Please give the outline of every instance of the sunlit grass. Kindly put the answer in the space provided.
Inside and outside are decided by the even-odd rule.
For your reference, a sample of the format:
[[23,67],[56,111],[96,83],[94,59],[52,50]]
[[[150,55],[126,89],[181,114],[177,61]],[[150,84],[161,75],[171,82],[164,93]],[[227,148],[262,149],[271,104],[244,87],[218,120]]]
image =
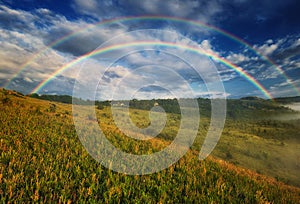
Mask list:
[[[0,111],[0,199],[2,203],[17,202],[56,202],[131,203],[182,203],[186,202],[195,203],[262,203],[266,202],[283,203],[295,203],[299,201],[300,189],[288,186],[273,179],[239,167],[218,159],[211,157],[203,161],[199,161],[197,152],[208,126],[208,119],[203,118],[200,127],[199,136],[192,150],[176,163],[163,171],[149,175],[139,176],[130,176],[115,172],[103,167],[88,154],[78,139],[72,119],[72,109],[70,105],[37,100],[0,91],[0,98],[1,102]],[[228,161],[247,160],[242,158],[243,152],[249,148],[249,157],[256,157],[255,153],[261,155],[262,162],[272,158],[277,151],[269,152],[274,145],[279,147],[278,151],[286,151],[286,147],[295,148],[289,140],[284,140],[284,146],[275,139],[267,139],[247,132],[247,128],[238,128],[233,125],[225,128],[225,132],[214,154],[223,157],[229,149],[232,157]],[[126,136],[116,128],[110,114],[109,107],[102,110],[97,110],[100,126],[112,143],[122,150],[137,154],[150,153],[161,149],[168,145],[173,136],[168,139],[168,133],[174,131],[175,136],[179,123],[177,114],[169,114],[167,125],[160,137],[141,142]],[[140,127],[145,127],[149,121],[148,111],[132,110],[131,119],[136,123],[140,122]],[[255,151],[254,147],[263,148],[264,143],[271,146],[266,149]],[[90,123],[87,115],[77,115],[86,119],[86,124]]]

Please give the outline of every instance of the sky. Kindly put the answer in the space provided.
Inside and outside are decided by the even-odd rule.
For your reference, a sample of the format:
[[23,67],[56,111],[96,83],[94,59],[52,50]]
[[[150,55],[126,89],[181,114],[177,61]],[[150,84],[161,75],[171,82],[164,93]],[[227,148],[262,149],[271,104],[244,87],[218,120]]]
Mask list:
[[248,96],[256,96],[264,98],[292,96],[300,96],[300,20],[299,16],[300,2],[296,0],[267,0],[261,1],[239,0],[163,0],[101,0],[67,0],[63,1],[49,0],[0,0],[0,86],[27,94],[31,93],[46,94],[65,94],[83,98],[105,100],[122,99],[183,98],[198,97],[221,98],[238,98]]

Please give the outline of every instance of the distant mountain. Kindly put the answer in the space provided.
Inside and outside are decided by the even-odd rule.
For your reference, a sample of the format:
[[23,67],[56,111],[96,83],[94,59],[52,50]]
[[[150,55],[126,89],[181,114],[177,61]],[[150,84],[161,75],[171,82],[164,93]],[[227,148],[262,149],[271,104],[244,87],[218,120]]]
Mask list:
[[[291,103],[300,102],[300,96],[295,96],[293,97],[280,97],[272,99],[274,101],[278,103],[285,104]],[[255,96],[250,96],[246,97],[241,97],[240,100],[257,101],[261,101],[265,100],[265,99]],[[268,99],[269,101],[271,100],[269,99]]]
[[256,96],[246,96],[248,97],[243,97],[239,99],[241,100],[265,100],[262,98],[260,98]]
[[291,103],[300,102],[300,96],[296,96],[292,97],[284,97],[276,98],[273,100],[279,103],[286,104]]

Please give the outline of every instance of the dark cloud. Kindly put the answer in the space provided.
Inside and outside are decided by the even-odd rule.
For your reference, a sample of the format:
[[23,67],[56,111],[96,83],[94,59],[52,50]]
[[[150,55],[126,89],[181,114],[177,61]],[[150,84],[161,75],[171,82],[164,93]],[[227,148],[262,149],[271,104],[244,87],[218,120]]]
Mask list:
[[[88,36],[80,36],[80,35],[71,38],[55,45],[53,48],[61,52],[71,54],[75,56],[80,56],[84,54],[92,51],[98,47],[100,45],[97,43],[95,43],[95,41],[92,37]],[[55,34],[55,31],[51,31],[51,32],[45,39],[46,44],[50,44],[56,40],[58,39],[54,38],[53,38],[52,34]],[[61,34],[60,31],[59,34]]]
[[107,40],[126,31],[126,28],[116,24],[112,24],[105,26],[98,26],[81,21],[76,21],[72,22],[68,21],[64,23],[58,23],[48,28],[47,32],[45,32],[43,37],[45,44],[49,45],[53,43],[53,42],[57,42],[53,48],[61,52],[71,54],[75,56],[79,56],[85,54],[94,50],[103,43]]
[[112,78],[122,78],[122,76],[121,76],[115,72],[113,71],[106,71],[104,75],[105,77]]
[[271,57],[277,60],[281,60],[288,59],[292,57],[300,57],[300,45],[296,45],[298,46],[293,46],[283,50],[278,53],[275,54]]
[[150,93],[154,92],[163,93],[169,92],[164,88],[159,86],[152,85],[150,86],[143,87],[138,91],[143,92],[152,92]]
[[7,7],[0,5],[0,27],[10,30],[23,31],[29,31],[33,29],[33,25],[32,23],[34,19],[34,16],[29,13],[24,11],[14,10],[11,9]]

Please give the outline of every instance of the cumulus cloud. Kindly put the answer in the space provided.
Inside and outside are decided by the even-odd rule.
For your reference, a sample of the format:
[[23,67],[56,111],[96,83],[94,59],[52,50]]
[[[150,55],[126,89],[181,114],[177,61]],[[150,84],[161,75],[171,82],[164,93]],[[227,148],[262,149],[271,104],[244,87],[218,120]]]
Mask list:
[[251,59],[249,57],[241,53],[232,53],[225,58],[234,64],[237,64],[248,61]]
[[[62,16],[55,14],[47,9],[38,9],[32,12],[14,10],[7,7],[2,7],[6,14],[7,23],[15,17],[20,22],[28,27],[17,27],[14,25],[8,25],[8,27],[2,26],[0,32],[2,49],[0,54],[3,72],[6,76],[10,74],[10,78],[14,76],[13,74],[20,71],[22,68],[22,73],[15,80],[10,83],[11,86],[16,86],[22,77],[24,83],[32,83],[50,77],[53,72],[74,59],[74,56],[78,56],[94,50],[98,45],[115,36],[122,42],[139,41],[141,36],[131,33],[123,36],[119,34],[126,32],[127,28],[121,25],[109,25],[106,27],[98,27],[83,21],[68,21]],[[77,80],[84,85],[84,81],[98,80],[107,65],[99,60],[88,59],[83,66],[95,67],[92,71],[85,74],[81,81]],[[151,33],[142,36],[144,40],[152,40],[163,41],[167,39],[169,42],[186,44],[191,42],[181,36],[175,32],[167,32],[157,35]],[[107,72],[105,76],[113,88],[118,82],[117,80],[129,70],[120,69],[120,66],[116,66],[113,71]],[[153,53],[147,56],[139,54],[137,55],[132,55],[128,62],[128,65],[139,62],[140,66],[142,65],[153,64]],[[183,62],[174,64],[169,55],[168,59],[156,56],[157,65],[161,64],[165,62],[166,66],[174,69],[183,70],[187,66]],[[73,37],[65,39],[62,43],[57,44],[52,48],[45,49],[47,45],[59,38],[67,35],[71,33],[75,33]],[[141,78],[133,75],[130,81],[132,81],[136,84],[142,83]],[[156,80],[171,81],[175,81],[165,75]],[[181,90],[177,83],[165,83],[166,87],[171,84]],[[182,71],[186,78],[193,77],[193,75]],[[38,17],[45,14],[45,18],[42,23]],[[72,75],[72,72],[68,71],[63,74]],[[89,30],[80,30],[88,26]],[[41,52],[36,55],[38,50],[45,50]],[[46,27],[41,27],[40,24],[47,25]],[[71,69],[75,70],[77,66],[73,66]],[[78,64],[77,69],[81,68]],[[58,80],[54,78],[54,82]],[[56,84],[61,84],[61,81]],[[47,89],[54,91],[54,89]],[[30,87],[30,85],[25,86]]]
[[[299,88],[298,88],[298,92],[296,87],[300,87],[300,79],[294,79],[296,80],[282,81],[277,82],[279,83],[274,83],[274,84],[270,86],[269,90],[273,97],[290,96],[295,96],[298,93],[299,95]],[[296,94],[295,93],[296,91]]]
[[1,17],[0,26],[3,27],[4,27],[8,29],[17,30],[23,30],[21,31],[28,30],[26,31],[32,30],[33,27],[34,29],[33,20],[36,18],[30,13],[25,11],[19,10],[10,9],[10,8],[3,5],[0,5],[0,19]]
[[213,49],[212,51],[212,46],[209,40],[203,40],[200,44],[201,48],[210,53],[214,53]]
[[298,56],[300,52],[300,39],[294,36],[287,36],[286,38],[282,38],[275,41],[271,39],[267,40],[264,44],[260,45],[255,45],[254,48],[260,53],[266,56],[268,56],[272,58],[277,61],[292,57]]
[[[132,46],[121,51],[117,51],[111,50],[106,53],[98,55],[89,60],[95,60],[100,66],[95,66],[92,70],[92,66],[84,64],[84,67],[87,67],[88,80],[84,74],[83,79],[78,79],[78,81],[87,82],[86,86],[87,88],[89,83],[94,84],[98,83],[101,88],[99,91],[99,97],[102,99],[112,99],[113,96],[117,99],[122,99],[134,97],[138,96],[142,97],[150,97],[157,93],[161,97],[169,97],[171,93],[176,95],[182,97],[190,97],[191,95],[187,86],[206,83],[215,83],[217,79],[218,73],[213,64],[207,56],[192,52],[184,47],[188,45],[204,50],[205,49],[213,53],[213,49],[208,41],[203,42],[204,48],[199,44],[190,40],[176,32],[168,30],[141,30],[135,32],[131,32],[118,36],[105,44],[104,46],[118,45],[125,40],[126,43],[135,42],[141,42],[141,44],[147,40],[155,43],[136,47]],[[171,90],[170,93],[161,93],[161,91],[152,87],[162,87],[167,90]],[[101,69],[102,78],[93,78],[96,72],[100,73],[99,69]],[[103,57],[107,60],[107,66],[104,69]],[[163,42],[169,43],[173,43],[173,46],[164,46]],[[111,58],[111,62],[107,59]]]
[[[110,81],[102,81],[101,86],[99,86],[99,99],[125,99],[138,97],[139,98],[144,98],[148,97],[157,98],[157,97],[166,98],[171,97],[169,98],[191,97],[191,90],[189,85],[187,81],[180,77],[180,75],[171,69],[168,69],[164,67],[142,67],[134,70],[130,70],[127,68],[122,68],[119,66],[111,69],[122,70],[122,74],[126,69],[125,73],[127,73],[121,77],[110,77]],[[108,73],[112,73],[111,71]]]
[[[151,91],[162,97],[171,96],[155,86],[160,84],[169,89],[176,89],[181,93],[185,93],[186,87],[176,81],[176,77],[168,75],[168,72],[160,71],[160,74],[154,71],[162,67],[169,68],[181,75],[184,81],[195,87],[200,84],[211,83],[219,79],[212,71],[213,65],[207,56],[193,53],[181,48],[180,45],[190,46],[201,49],[206,53],[211,53],[222,57],[239,66],[259,80],[277,79],[279,75],[272,65],[265,62],[260,57],[244,51],[217,51],[210,36],[197,35],[197,41],[193,41],[187,37],[191,34],[186,32],[185,26],[174,23],[166,24],[158,21],[154,23],[144,22],[123,22],[95,25],[96,21],[119,16],[126,16],[128,10],[135,15],[162,15],[182,17],[210,23],[223,11],[223,1],[196,1],[192,0],[184,1],[173,1],[169,0],[163,1],[114,1],[105,0],[100,3],[94,0],[73,0],[73,8],[79,13],[84,14],[84,18],[71,20],[46,8],[40,8],[29,11],[13,9],[0,4],[0,85],[4,84],[22,69],[21,73],[13,84],[23,83],[32,88],[39,82],[51,76],[51,74],[78,57],[99,48],[117,44],[147,41],[151,41],[159,43],[167,42],[176,46],[167,48],[153,43],[153,46],[123,47],[121,50],[95,56],[75,64],[68,69],[61,73],[61,77],[53,80],[53,88],[48,88],[48,91],[59,92],[59,86],[69,89],[75,81],[87,87],[89,81],[94,81],[106,88],[101,94],[108,96],[111,92],[122,80],[126,75],[128,84],[119,88],[120,93],[119,97],[125,96],[146,82],[153,85],[141,89],[139,96],[145,95],[152,98]],[[285,70],[292,70],[299,69],[299,51],[300,41],[299,36],[288,39],[269,39],[263,43],[254,46],[259,52],[273,59]],[[223,65],[217,64],[218,73],[223,82],[229,82],[240,76],[234,71]],[[84,71],[84,75],[76,81],[75,77],[79,70]],[[142,75],[133,71],[143,67],[146,69]],[[63,83],[64,79],[72,83],[64,87]],[[189,32],[200,32],[189,28]],[[196,72],[200,71],[204,78]],[[197,93],[202,91],[194,89]],[[53,47],[48,47],[54,42]],[[188,58],[187,62],[182,58]],[[122,57],[118,60],[116,56]],[[153,30],[149,28],[158,28]]]
[[221,12],[223,9],[221,2],[216,0],[209,1],[191,0],[184,1],[180,0],[179,1],[167,0],[162,1],[158,0],[146,1],[126,0],[121,0],[116,2],[109,0],[98,2],[94,0],[74,0],[73,8],[79,13],[89,15],[97,19],[110,18],[115,17],[126,16],[126,11],[129,11],[135,15],[157,15],[174,16],[188,18],[198,20],[205,22],[212,22],[217,14]]
[[[40,15],[48,14],[51,16],[56,16],[52,12],[46,9],[38,9],[32,13],[25,11],[11,9],[2,5],[0,7],[0,16],[5,17],[0,27],[0,43],[1,47],[0,52],[0,64],[1,66],[0,71],[5,74],[5,78],[0,80],[5,80],[7,81],[5,85],[11,85],[7,88],[14,88],[12,84],[16,84],[12,77],[23,78],[23,82],[29,84],[42,79],[47,76],[61,66],[68,60],[64,54],[52,49],[46,49],[45,41],[44,37],[47,32],[44,28],[40,27],[40,23],[45,25],[46,17],[42,20],[40,19]],[[55,18],[62,18],[60,17],[54,17],[48,21],[55,25],[55,21],[60,22],[61,21]],[[44,50],[43,53],[39,51]],[[19,75],[15,76],[17,72]]]
[[[23,33],[17,33],[14,31],[6,31],[5,33],[9,39],[7,39],[1,34],[4,30],[0,30],[0,36],[3,41],[0,41],[1,47],[0,53],[1,63],[1,69],[6,70],[10,70],[12,74],[20,71],[25,68],[26,69],[22,71],[29,71],[30,69],[34,70],[38,72],[53,71],[64,64],[66,60],[63,55],[54,50],[50,49],[42,53],[37,53],[36,49],[37,50],[44,48],[42,40],[29,34]],[[34,71],[35,77],[37,77],[36,73]]]
[[[124,32],[124,28],[118,27],[100,27],[102,28],[94,27],[86,30],[81,29],[92,25],[84,22],[70,22],[66,23],[62,23],[58,24],[49,31],[45,36],[45,40],[48,44],[56,40],[60,37],[66,39],[55,45],[54,48],[62,52],[70,53],[75,56],[79,56],[92,51],[109,39],[113,36],[115,36]],[[69,38],[67,36],[69,35],[73,35]]]
[[293,44],[283,49],[279,50],[279,52],[274,55],[273,58],[279,60],[290,60],[290,58],[300,57],[300,40],[298,39],[296,39]]
[[[296,74],[295,70],[299,69],[299,49],[297,44],[298,40],[298,36],[289,36],[279,39],[267,39],[264,43],[255,45],[254,47],[258,52],[264,56],[265,56],[274,61],[267,61],[263,58],[261,56],[253,55],[253,51],[251,51],[247,48],[238,52],[231,52],[223,54],[227,60],[236,65],[240,67],[249,74],[257,80],[261,82],[267,81],[268,84],[272,80],[271,84],[275,83],[279,80],[285,79],[285,77],[282,73],[282,69],[289,77],[293,77]],[[225,73],[219,73],[222,77],[223,81],[235,79],[235,76],[230,74],[231,73],[226,74],[226,70]],[[287,82],[289,85],[291,88],[291,84]]]
[[255,45],[254,47],[257,51],[263,55],[268,56],[274,53],[274,50],[275,52],[278,48],[281,42],[280,41],[277,43],[269,43],[272,42],[268,40],[267,43],[259,46]]

